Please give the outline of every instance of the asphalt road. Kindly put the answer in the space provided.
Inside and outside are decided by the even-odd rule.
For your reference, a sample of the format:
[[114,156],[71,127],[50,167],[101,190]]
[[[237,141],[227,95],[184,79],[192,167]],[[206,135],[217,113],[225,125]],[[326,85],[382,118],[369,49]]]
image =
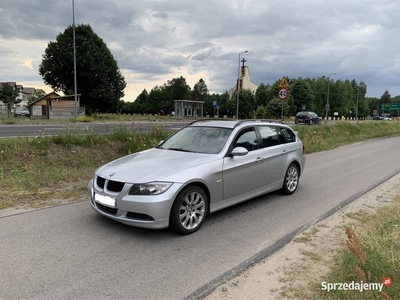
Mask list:
[[400,136],[351,145],[334,150],[308,155],[305,171],[301,179],[298,191],[293,196],[285,196],[275,193],[260,197],[209,216],[201,229],[193,235],[179,236],[167,230],[154,231],[129,227],[98,215],[91,209],[87,201],[0,218],[0,299],[179,299],[187,297],[200,298],[221,281],[255,261],[264,257],[280,246],[297,231],[331,212],[340,205],[350,201],[400,171]]
[[150,127],[155,126],[161,126],[165,129],[169,129],[176,130],[189,123],[187,122],[172,121],[168,122],[161,121],[157,122],[143,121],[134,121],[136,122],[100,123],[81,123],[59,124],[20,124],[0,125],[0,138],[5,138],[27,136],[32,137],[46,135],[55,135],[69,131],[72,131],[82,133],[91,133],[104,134],[111,133],[116,128],[123,126],[130,128],[133,128],[138,131],[142,131],[149,130]]

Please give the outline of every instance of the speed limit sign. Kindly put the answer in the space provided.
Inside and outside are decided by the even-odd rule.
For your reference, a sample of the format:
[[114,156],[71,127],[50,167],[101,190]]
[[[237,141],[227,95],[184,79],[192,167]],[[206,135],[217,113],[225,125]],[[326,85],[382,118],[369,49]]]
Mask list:
[[282,88],[279,88],[278,94],[278,98],[281,100],[286,100],[289,94],[288,89],[284,87],[280,87]]

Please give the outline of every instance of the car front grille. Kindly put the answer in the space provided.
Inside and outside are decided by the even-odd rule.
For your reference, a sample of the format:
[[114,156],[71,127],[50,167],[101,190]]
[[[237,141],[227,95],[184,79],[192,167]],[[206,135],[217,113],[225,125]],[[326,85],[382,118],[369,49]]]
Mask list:
[[[121,192],[125,184],[124,182],[109,180],[108,181],[104,178],[100,176],[97,176],[97,181],[96,179],[97,186],[103,189],[105,188],[110,191],[115,192]],[[106,184],[107,182],[107,186]]]

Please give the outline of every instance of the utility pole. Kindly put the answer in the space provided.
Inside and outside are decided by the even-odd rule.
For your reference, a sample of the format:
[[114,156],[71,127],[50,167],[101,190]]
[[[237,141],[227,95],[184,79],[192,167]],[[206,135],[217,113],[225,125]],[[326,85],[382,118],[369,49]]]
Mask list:
[[77,118],[77,85],[76,66],[76,47],[75,30],[75,26],[74,7],[74,0],[72,0],[73,19],[73,46],[74,64],[74,117]]
[[336,75],[336,73],[332,73],[328,75],[328,86],[327,95],[326,110],[326,116],[325,121],[329,120],[328,119],[328,112],[330,107],[329,102],[329,92],[330,76],[332,75]]

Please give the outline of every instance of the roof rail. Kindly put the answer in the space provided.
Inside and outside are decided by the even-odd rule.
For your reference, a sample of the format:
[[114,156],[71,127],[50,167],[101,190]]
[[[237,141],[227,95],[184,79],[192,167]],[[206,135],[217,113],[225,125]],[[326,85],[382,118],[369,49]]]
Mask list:
[[247,119],[243,120],[239,120],[237,124],[236,123],[234,127],[236,127],[244,123],[249,122],[261,122],[278,123],[285,124],[285,122],[279,120],[267,119]]
[[212,118],[211,119],[209,118],[205,119],[202,119],[196,120],[188,124],[187,126],[191,125],[198,122],[216,121],[235,121],[235,119],[228,119]]
[[285,124],[285,122],[279,120],[267,119],[245,119],[241,120],[231,119],[225,119],[214,118],[210,119],[203,119],[195,120],[192,122],[186,125],[187,126],[189,126],[195,123],[201,122],[214,121],[237,121],[237,122],[234,127],[234,128],[244,123],[249,122],[261,122],[278,123]]

